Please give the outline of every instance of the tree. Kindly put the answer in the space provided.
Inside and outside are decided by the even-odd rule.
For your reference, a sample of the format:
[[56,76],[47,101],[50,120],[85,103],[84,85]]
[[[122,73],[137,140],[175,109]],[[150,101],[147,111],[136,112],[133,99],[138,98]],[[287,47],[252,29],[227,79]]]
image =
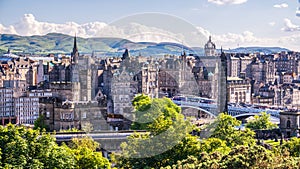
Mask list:
[[251,130],[246,128],[245,130],[238,130],[234,127],[241,125],[241,124],[242,123],[232,116],[221,113],[222,114],[219,114],[217,118],[212,124],[208,126],[212,134],[211,134],[210,138],[218,138],[222,140],[226,141],[227,146],[232,147],[238,145],[249,145],[249,144],[253,145],[255,142],[254,135],[256,134]]
[[44,132],[40,133],[39,130],[26,129],[25,127],[20,127],[10,124],[9,123],[6,127],[0,126],[0,164],[5,168],[39,168],[50,169],[54,168],[59,169],[90,168],[110,168],[109,161],[102,156],[101,152],[96,152],[96,148],[100,145],[90,139],[76,140],[72,141],[71,148],[63,144],[62,146],[58,146],[55,141],[55,138],[48,134]]
[[6,166],[8,168],[74,168],[75,161],[71,154],[68,153],[64,147],[60,147],[56,144],[55,139],[48,134],[44,133],[41,133],[37,130],[27,129],[24,127],[19,127],[9,124],[5,127],[0,126],[0,140],[1,156],[2,166]]
[[246,127],[252,129],[252,130],[265,129],[273,129],[278,127],[277,125],[272,123],[270,120],[270,115],[265,112],[262,112],[260,116],[259,115],[255,115],[253,120],[249,121],[246,125]]
[[201,150],[208,153],[219,152],[223,154],[227,154],[230,150],[230,148],[226,145],[226,141],[222,140],[218,138],[210,138],[206,139],[203,139],[201,142],[200,147],[201,145]]
[[181,113],[181,109],[168,98],[152,99],[149,97],[144,95],[136,96],[133,101],[135,121],[132,125],[131,129],[144,130],[149,131],[145,134],[135,134],[128,138],[128,142],[121,145],[122,153],[119,157],[118,162],[119,168],[158,168],[163,166],[175,164],[178,160],[182,160],[186,158],[190,155],[195,155],[202,151],[200,149],[200,144],[196,137],[189,134],[192,130],[192,125],[189,121],[185,120],[183,115]]
[[222,168],[238,169],[243,168],[269,168],[273,165],[271,163],[273,157],[271,151],[266,150],[264,147],[255,145],[253,146],[239,146],[235,147],[230,151],[228,155],[223,156],[221,161],[219,162],[222,164]]
[[96,169],[105,168],[109,169],[110,167],[110,165],[109,160],[103,157],[101,152],[96,152],[97,148],[101,147],[100,146],[100,144],[96,142],[92,139],[87,137],[84,138],[79,138],[81,139],[75,138],[73,138],[69,146],[70,146],[71,150],[75,156],[77,167],[78,169],[87,168],[92,168]]
[[36,130],[39,129],[42,131],[44,129],[46,129],[46,131],[49,131],[49,125],[48,127],[45,123],[45,119],[44,115],[40,115],[34,122],[34,128],[32,128]]
[[87,133],[91,133],[89,132],[93,131],[93,125],[89,122],[85,122],[82,127],[82,130],[86,132]]
[[187,122],[183,121],[184,117],[181,113],[181,108],[172,102],[170,99],[166,98],[156,99],[152,99],[148,96],[144,95],[140,95],[136,97],[135,97],[131,104],[134,106],[135,112],[134,110],[135,120],[133,124],[132,123],[131,129],[144,130],[151,132],[151,134],[156,135],[161,133],[167,130],[168,128],[174,124],[182,122],[184,126],[191,126],[191,124]]
[[287,150],[290,154],[292,156],[296,157],[300,157],[300,138],[293,137],[292,139],[287,142],[286,142],[282,145],[281,149],[283,149]]

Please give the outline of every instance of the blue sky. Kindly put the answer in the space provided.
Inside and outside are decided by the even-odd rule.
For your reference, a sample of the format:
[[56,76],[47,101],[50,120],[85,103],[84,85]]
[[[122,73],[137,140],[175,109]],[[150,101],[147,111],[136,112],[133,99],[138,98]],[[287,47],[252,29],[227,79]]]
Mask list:
[[[300,51],[300,39],[298,34],[300,34],[300,17],[295,14],[300,5],[299,0],[186,0],[111,0],[45,0],[41,1],[35,0],[0,0],[0,33],[15,33],[23,35],[17,28],[25,14],[32,14],[34,21],[39,22],[57,24],[64,24],[68,22],[74,22],[80,25],[86,23],[99,22],[108,24],[125,16],[146,12],[155,12],[173,15],[185,20],[198,27],[200,27],[213,36],[215,36],[216,42],[222,43],[223,46],[234,47],[238,45],[247,46],[255,46],[259,45],[266,46],[278,46],[278,45]],[[30,35],[36,32],[28,32],[24,35]],[[255,38],[250,41],[242,38]],[[232,40],[222,40],[222,38],[227,38]],[[269,43],[276,39],[276,43]],[[39,33],[44,31],[35,31]],[[15,27],[12,31],[11,27]],[[241,39],[241,43],[237,42]]]

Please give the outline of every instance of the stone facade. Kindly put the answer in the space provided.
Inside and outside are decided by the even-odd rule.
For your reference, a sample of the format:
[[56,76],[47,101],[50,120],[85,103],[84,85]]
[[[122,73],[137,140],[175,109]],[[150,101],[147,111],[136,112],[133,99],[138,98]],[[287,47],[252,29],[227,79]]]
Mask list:
[[231,103],[247,103],[247,104],[251,103],[251,84],[249,80],[245,80],[240,78],[234,77],[236,78],[229,77],[227,83],[228,81],[228,101]]
[[5,125],[6,124],[11,123],[15,124],[17,122],[17,118],[15,113],[14,110],[13,90],[12,88],[11,88],[0,88],[0,120],[1,125]]
[[286,111],[284,112],[280,112],[280,127],[281,131],[285,138],[286,137],[299,137],[300,125],[300,112],[296,111]]
[[30,97],[24,96],[22,97],[14,98],[14,110],[17,117],[17,124],[20,124],[33,125],[35,120],[39,117],[39,98],[37,97]]
[[216,46],[211,40],[211,36],[209,36],[209,40],[208,41],[205,45],[204,48],[205,52],[205,56],[215,56],[216,54]]

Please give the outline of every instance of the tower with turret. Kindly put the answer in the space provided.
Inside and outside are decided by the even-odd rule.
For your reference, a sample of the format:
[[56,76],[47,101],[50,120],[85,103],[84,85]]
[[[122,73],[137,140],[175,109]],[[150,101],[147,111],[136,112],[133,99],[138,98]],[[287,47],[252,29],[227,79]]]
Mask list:
[[219,91],[219,96],[218,98],[219,110],[220,108],[219,112],[229,113],[228,112],[228,101],[227,84],[227,58],[225,54],[221,48],[221,57],[220,55],[221,63],[219,77],[220,81],[218,85]]
[[74,39],[73,52],[72,50],[71,57],[71,74],[72,92],[73,95],[72,100],[75,101],[80,101],[80,87],[79,70],[78,60],[79,58],[79,53],[77,48],[77,44],[76,37],[75,35]]
[[206,56],[216,56],[216,47],[215,42],[214,44],[211,40],[211,36],[209,36],[209,40],[208,41],[205,45],[204,47],[205,55]]

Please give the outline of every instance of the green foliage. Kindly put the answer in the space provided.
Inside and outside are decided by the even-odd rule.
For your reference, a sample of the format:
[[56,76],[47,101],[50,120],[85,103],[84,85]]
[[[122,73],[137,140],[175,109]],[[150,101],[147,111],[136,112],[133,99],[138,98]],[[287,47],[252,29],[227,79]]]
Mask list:
[[90,133],[93,129],[93,125],[89,122],[85,122],[82,127],[82,130],[86,132],[86,133]]
[[265,112],[262,112],[261,115],[255,115],[253,120],[249,121],[246,125],[246,127],[252,129],[252,130],[263,129],[273,129],[278,127],[277,125],[272,123],[270,120],[270,115]]
[[54,168],[59,169],[90,168],[104,168],[105,166],[110,169],[110,165],[107,159],[103,158],[101,152],[96,152],[96,148],[100,145],[99,144],[90,139],[77,140],[73,140],[71,144],[71,148],[65,145],[59,146],[55,143],[55,138],[44,132],[40,133],[39,130],[26,129],[25,127],[20,127],[10,124],[5,127],[0,126],[0,164],[5,168],[39,168],[50,169]]
[[[12,49],[13,53],[18,52],[22,52],[39,54],[54,53],[68,53],[72,51],[73,43],[73,36],[70,36],[58,33],[51,33],[41,36],[21,36],[9,34],[0,34],[0,52],[7,52],[8,48]],[[130,45],[130,49],[132,49],[135,54],[142,53],[149,56],[157,53],[157,52],[159,49],[160,53],[178,54],[182,49],[178,45],[166,44],[154,44],[150,42],[148,43],[142,42],[144,43],[132,43],[131,41],[124,39],[108,37],[96,38],[83,38],[77,37],[77,41],[79,50],[84,53],[89,53],[96,49],[102,49],[102,50],[110,53],[115,56],[119,54],[114,51],[124,50],[124,46]],[[157,48],[158,50],[147,50],[149,47],[153,48]]]
[[226,141],[222,140],[218,138],[207,138],[209,139],[205,139],[201,141],[201,150],[208,153],[219,152],[223,154],[227,154],[230,150],[230,148],[226,145]]
[[40,115],[35,121],[34,124],[34,128],[35,130],[40,129],[41,130],[46,129],[44,130],[49,131],[49,125],[48,127],[45,123],[45,119],[44,115]]
[[[289,141],[283,144],[281,148],[275,147],[270,151],[259,145],[255,145],[254,132],[248,128],[245,130],[239,130],[234,127],[241,125],[240,122],[234,118],[228,115],[220,114],[217,118],[214,123],[208,126],[212,133],[210,138],[200,140],[195,137],[188,134],[170,149],[152,156],[146,156],[150,152],[140,151],[141,150],[146,150],[151,151],[162,148],[163,143],[167,142],[173,139],[177,136],[176,132],[171,132],[160,140],[154,141],[153,138],[162,135],[171,129],[175,129],[174,125],[170,124],[168,129],[164,128],[168,126],[161,125],[163,126],[155,125],[158,127],[162,127],[164,129],[158,130],[148,126],[155,126],[149,122],[145,125],[141,126],[151,132],[144,134],[135,134],[130,137],[127,143],[122,144],[122,154],[117,157],[118,167],[123,168],[147,168],[184,169],[182,168],[191,169],[195,168],[212,169],[238,169],[242,168],[257,169],[267,169],[271,168],[278,169],[284,169],[288,168],[292,169],[296,169],[300,168],[300,159],[299,155],[300,147],[300,138],[293,138]],[[154,113],[152,108],[153,104],[158,105],[154,100],[148,100],[143,100],[144,104],[137,105],[151,111],[148,112]],[[156,107],[159,113],[155,118],[160,118],[160,111],[162,107]],[[150,117],[150,114],[144,113],[144,117]],[[156,131],[165,131],[161,132],[156,133]],[[143,99],[147,99],[145,96]]]
[[156,135],[161,133],[167,130],[171,126],[176,123],[182,122],[186,124],[182,124],[184,125],[191,125],[187,123],[182,121],[184,118],[182,114],[180,114],[181,110],[180,107],[175,104],[169,99],[168,98],[154,99],[151,100],[148,96],[144,95],[140,95],[136,97],[135,97],[132,103],[135,109],[135,121],[132,125],[132,129],[142,130],[146,130],[151,132],[151,134]]
[[98,148],[100,148],[100,144],[97,142],[96,142],[92,139],[88,137],[83,137],[85,138],[79,138],[81,139],[75,138],[74,137],[70,143],[69,142],[69,147],[73,149],[75,149],[86,148],[94,152]]
[[62,133],[76,132],[82,132],[82,131],[76,128],[70,128],[68,129],[62,129],[58,131]]
[[120,168],[158,168],[163,166],[175,164],[179,160],[185,159],[190,155],[195,155],[201,152],[200,147],[200,143],[197,139],[197,137],[189,135],[193,127],[189,121],[184,120],[184,116],[180,113],[181,109],[168,98],[154,99],[144,95],[139,95],[133,99],[133,105],[135,109],[135,121],[132,125],[132,129],[145,130],[149,131],[149,133],[143,134],[135,134],[130,137],[127,142],[121,145],[122,153],[118,159],[118,164]]
[[298,169],[300,165],[299,159],[293,158],[287,154],[276,154],[268,150],[263,147],[254,145],[255,146],[237,146],[233,148],[229,153],[225,155],[218,152],[209,153],[205,152],[200,153],[198,156],[189,156],[187,159],[179,161],[175,164],[171,166],[171,165],[162,168],[169,169],[184,169],[182,168],[193,169],[199,168],[204,169],[229,169],[227,168],[234,169],[270,169],[268,168],[277,169],[287,169],[285,168],[294,169]]
[[[0,126],[0,137],[1,155],[2,165],[11,168],[49,168],[53,167],[60,168],[67,168],[70,166],[72,169],[72,158],[69,158],[69,155],[62,151],[63,148],[57,146],[53,137],[45,133],[41,133],[37,130],[27,129],[23,127],[18,127],[10,124],[5,127]],[[59,159],[62,157],[68,157],[65,159]],[[64,162],[58,162],[62,160]]]
[[71,152],[76,155],[75,156],[77,167],[79,169],[87,168],[90,169],[110,168],[110,165],[109,160],[103,157],[101,152],[96,152],[96,149],[100,147],[99,143],[98,143],[94,141],[90,138],[86,137],[86,138],[77,139],[79,138],[73,138],[71,144],[70,142]]
[[255,142],[254,135],[256,134],[251,130],[246,128],[243,132],[242,130],[237,130],[235,127],[240,125],[242,123],[236,119],[232,116],[221,113],[217,118],[208,128],[210,128],[212,133],[211,138],[218,138],[222,140],[226,141],[227,146],[232,147],[238,145],[253,145]]
[[270,140],[264,140],[264,143],[271,145],[272,147],[276,147],[276,148],[280,146],[280,141],[276,140],[278,141]]
[[293,137],[292,139],[287,142],[286,142],[282,145],[282,149],[286,149],[290,154],[292,156],[296,157],[300,157],[300,138]]
[[233,169],[246,168],[268,168],[269,165],[272,160],[272,156],[271,152],[260,146],[249,146],[251,147],[245,146],[238,146],[234,148],[233,148],[228,155],[223,156],[222,160],[220,161],[222,164],[222,168],[229,168]]

